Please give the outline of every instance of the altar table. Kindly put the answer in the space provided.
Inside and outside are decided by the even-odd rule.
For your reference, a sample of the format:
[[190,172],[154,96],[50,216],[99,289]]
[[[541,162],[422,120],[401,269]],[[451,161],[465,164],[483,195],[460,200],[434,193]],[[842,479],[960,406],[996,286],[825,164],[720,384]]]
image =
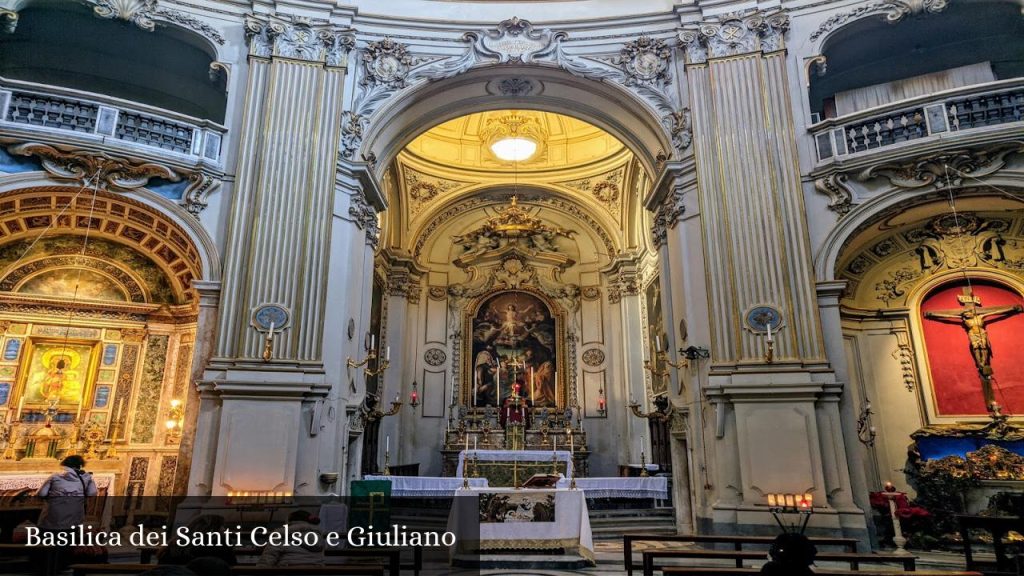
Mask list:
[[[560,465],[559,472],[570,478],[572,474],[572,462],[573,456],[570,451],[560,450],[556,451],[536,450],[462,450],[459,455],[456,477],[462,478],[465,469],[464,464],[467,456],[480,463],[493,462],[499,462],[512,464],[513,462],[532,463],[543,463],[550,464],[553,459]],[[519,475],[520,484],[532,475],[524,469]],[[550,468],[540,466],[541,471],[545,473],[550,472]],[[564,471],[560,466],[564,464]]]
[[[578,490],[584,491],[586,498],[620,498],[668,500],[668,477],[608,477],[606,478],[576,478],[576,486]],[[572,479],[563,478],[557,484],[557,488],[569,488]]]
[[[456,492],[455,501],[449,516],[448,531],[455,533],[456,541],[451,554],[497,553],[501,550],[564,550],[566,555],[576,554],[595,566],[593,538],[584,492],[579,490],[490,488],[485,490],[461,489]],[[538,513],[538,508],[548,506],[543,502],[553,495],[553,517],[549,517],[550,509]],[[479,519],[479,525],[466,519]]]
[[[453,496],[457,490],[463,488],[463,478],[441,477],[384,476],[380,475],[369,475],[364,477],[364,480],[391,481],[391,495],[399,497],[444,497]],[[468,478],[470,487],[480,489],[488,487],[487,478]]]

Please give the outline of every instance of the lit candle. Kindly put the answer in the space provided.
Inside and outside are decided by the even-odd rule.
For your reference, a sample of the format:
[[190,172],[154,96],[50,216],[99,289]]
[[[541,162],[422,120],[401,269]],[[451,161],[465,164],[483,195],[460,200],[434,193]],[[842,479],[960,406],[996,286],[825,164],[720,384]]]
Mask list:
[[769,494],[767,495],[768,501],[768,505],[771,507],[777,507],[777,498],[775,494]]

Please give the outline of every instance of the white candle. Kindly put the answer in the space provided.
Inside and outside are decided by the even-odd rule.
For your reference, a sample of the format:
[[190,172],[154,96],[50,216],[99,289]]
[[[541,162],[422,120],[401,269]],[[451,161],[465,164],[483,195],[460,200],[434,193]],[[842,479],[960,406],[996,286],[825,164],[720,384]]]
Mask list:
[[477,449],[477,439],[478,438],[474,437],[474,451],[478,450]]
[[661,342],[660,335],[656,335],[655,339],[656,345],[656,351],[660,352],[662,350],[661,346]]
[[386,436],[386,452],[389,452],[390,442],[390,435]]
[[467,452],[468,452],[469,448],[469,440],[468,433],[465,438],[465,447],[464,451]]
[[767,335],[767,339],[768,343],[773,341],[772,328],[770,320],[766,323]]
[[390,359],[390,346],[387,346],[385,356],[385,360],[389,361]]
[[553,437],[553,452],[557,452],[557,437]]
[[530,370],[530,397],[531,401],[535,401],[535,382],[534,369],[531,365]]
[[474,368],[473,386],[473,390],[472,407],[476,407],[477,403],[478,385],[478,375],[476,370]]
[[370,343],[370,349],[373,350],[375,349],[375,335],[371,334]]
[[268,333],[268,340],[272,342],[274,335],[275,322],[271,321]]
[[571,453],[574,453],[574,435],[570,435],[570,445]]

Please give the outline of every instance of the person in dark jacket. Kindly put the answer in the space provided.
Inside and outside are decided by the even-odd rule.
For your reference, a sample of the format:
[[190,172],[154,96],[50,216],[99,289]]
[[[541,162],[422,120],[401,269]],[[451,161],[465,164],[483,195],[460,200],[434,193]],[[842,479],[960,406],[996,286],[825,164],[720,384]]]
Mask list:
[[794,533],[785,533],[778,536],[772,544],[769,551],[770,561],[763,566],[760,573],[775,576],[809,576],[814,574],[810,567],[813,563],[817,552],[816,548],[805,535]]
[[[41,531],[62,532],[68,531],[84,523],[86,510],[87,498],[98,495],[98,489],[90,473],[84,471],[85,461],[83,457],[78,455],[69,455],[61,461],[62,470],[51,475],[36,492],[36,496],[44,500],[44,506],[37,523]],[[43,574],[55,574],[67,565],[71,559],[71,549],[66,547],[41,550],[42,557],[34,563],[35,569]]]

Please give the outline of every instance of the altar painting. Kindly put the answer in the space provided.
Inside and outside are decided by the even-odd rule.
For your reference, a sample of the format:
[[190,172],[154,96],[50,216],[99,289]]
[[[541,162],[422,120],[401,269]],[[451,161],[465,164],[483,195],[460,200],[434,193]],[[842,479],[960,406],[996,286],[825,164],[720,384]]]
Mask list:
[[470,372],[466,387],[471,405],[475,407],[498,406],[499,399],[507,399],[518,385],[518,395],[531,401],[534,407],[557,408],[559,400],[556,377],[558,371],[556,318],[545,301],[530,292],[506,291],[488,297],[479,306],[471,319],[471,335]]
[[46,341],[31,343],[28,360],[23,366],[23,380],[22,397],[25,405],[48,405],[55,402],[57,406],[78,406],[88,389],[87,383],[93,370],[97,352],[94,345],[80,343],[57,341]]
[[960,282],[942,286],[931,292],[922,302],[920,322],[923,330],[928,370],[930,374],[932,398],[937,416],[947,417],[988,416],[988,403],[996,401],[1006,414],[1024,414],[1024,365],[1019,361],[1024,355],[1024,340],[1020,336],[1024,331],[1024,298],[1004,285],[982,280],[973,280],[970,285]]

